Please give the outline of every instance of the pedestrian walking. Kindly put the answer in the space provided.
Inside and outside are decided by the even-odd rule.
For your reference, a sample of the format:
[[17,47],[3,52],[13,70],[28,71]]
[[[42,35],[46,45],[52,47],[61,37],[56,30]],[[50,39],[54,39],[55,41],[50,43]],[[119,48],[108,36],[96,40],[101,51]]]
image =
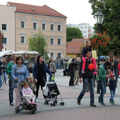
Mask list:
[[6,70],[7,75],[8,73],[9,85],[9,103],[12,107],[14,105],[13,102],[13,93],[14,89],[13,84],[13,80],[11,75],[12,67],[15,63],[17,56],[15,55],[14,54],[13,59],[12,61],[8,63]]
[[[40,55],[37,57],[37,61],[34,66],[33,72],[33,76],[35,80],[36,86],[37,87],[36,94],[37,102],[38,100],[39,86],[41,86],[41,90],[43,91],[43,86],[44,88],[46,81],[47,83],[47,78],[46,73],[48,73],[51,77],[51,72],[50,71],[45,63],[42,55]],[[44,96],[43,96],[44,98],[46,97]]]
[[87,91],[88,85],[90,82],[90,106],[92,107],[96,107],[96,105],[94,103],[94,74],[93,74],[95,66],[96,66],[94,62],[93,63],[93,58],[91,56],[92,52],[91,54],[91,51],[86,51],[86,55],[85,55],[87,59],[86,60],[85,71],[86,72],[82,73],[82,69],[83,61],[81,61],[80,70],[80,82],[81,82],[83,78],[83,88],[77,99],[77,102],[80,106],[81,102],[81,101],[84,95]]
[[74,77],[75,73],[74,75],[75,71],[75,64],[74,64],[77,59],[73,58],[70,64],[69,65],[70,77],[69,86],[74,86]]
[[104,100],[104,96],[106,92],[106,80],[109,76],[109,74],[107,74],[107,71],[110,66],[110,62],[105,62],[105,63],[99,66],[99,81],[100,91],[100,95],[98,99],[98,102],[102,104],[100,105],[105,105]]
[[11,74],[14,81],[14,83],[13,84],[15,85],[13,85],[15,90],[15,97],[16,109],[15,107],[16,111],[20,111],[22,108],[20,105],[21,99],[19,91],[21,88],[21,83],[27,80],[25,79],[28,79],[29,75],[27,67],[24,65],[23,64],[23,58],[20,56],[16,58],[16,64],[13,65]]
[[114,100],[115,94],[117,83],[116,78],[115,80],[115,75],[113,74],[111,74],[110,79],[108,83],[109,88],[111,97],[110,98],[110,102],[111,104],[115,104]]
[[2,74],[2,78],[6,85],[7,83],[7,73],[6,72],[7,62],[5,57],[3,57],[2,64],[2,70],[3,70]]
[[55,63],[53,58],[51,58],[50,61],[49,66],[50,72],[54,75],[55,75],[56,69]]

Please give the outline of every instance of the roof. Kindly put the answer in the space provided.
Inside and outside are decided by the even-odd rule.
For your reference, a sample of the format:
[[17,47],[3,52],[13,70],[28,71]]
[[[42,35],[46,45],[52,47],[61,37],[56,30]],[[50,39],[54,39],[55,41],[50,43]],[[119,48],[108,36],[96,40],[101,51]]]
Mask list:
[[67,47],[66,52],[68,54],[80,54],[81,50],[80,52],[80,48],[82,48],[88,39],[73,39],[72,41],[67,43]]
[[51,8],[46,5],[40,6],[31,5],[19,3],[9,2],[7,4],[8,6],[12,6],[16,7],[16,12],[19,12],[33,14],[42,15],[53,16],[66,18],[67,17],[62,14]]

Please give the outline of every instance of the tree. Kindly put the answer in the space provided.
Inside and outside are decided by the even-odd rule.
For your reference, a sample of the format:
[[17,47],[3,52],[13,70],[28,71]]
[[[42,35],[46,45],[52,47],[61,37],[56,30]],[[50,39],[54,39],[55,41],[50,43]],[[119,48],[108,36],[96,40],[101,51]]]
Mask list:
[[69,43],[72,39],[77,38],[83,38],[83,37],[82,33],[80,29],[76,28],[67,27],[67,41],[69,41]]
[[[114,50],[114,53],[115,55],[120,54],[120,33],[119,35],[120,31],[120,1],[118,0],[89,0],[89,1],[91,4],[92,10],[93,8],[93,13],[91,14],[95,15],[99,8],[101,9],[103,14],[104,14],[104,20],[102,26],[102,31],[107,31],[107,32],[109,35],[111,40],[110,41],[107,48],[106,49],[108,53],[110,50]],[[98,27],[99,26],[95,25],[95,31],[98,32]]]
[[40,52],[38,53],[42,55],[44,55],[42,56],[47,57],[47,49],[46,51],[47,43],[45,37],[43,36],[41,32],[40,32],[33,37],[29,38],[29,50],[34,51]]

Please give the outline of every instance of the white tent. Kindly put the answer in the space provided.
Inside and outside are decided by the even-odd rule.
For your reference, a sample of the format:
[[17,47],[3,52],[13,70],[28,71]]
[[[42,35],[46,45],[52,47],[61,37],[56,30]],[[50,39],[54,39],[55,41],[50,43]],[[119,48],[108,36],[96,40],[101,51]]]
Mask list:
[[14,51],[12,50],[4,50],[6,51],[1,51],[0,53],[0,57],[4,57],[2,56],[7,55],[13,54]]
[[16,51],[18,52],[13,52],[13,54],[21,54],[19,55],[26,54],[39,54],[39,52],[35,51]]

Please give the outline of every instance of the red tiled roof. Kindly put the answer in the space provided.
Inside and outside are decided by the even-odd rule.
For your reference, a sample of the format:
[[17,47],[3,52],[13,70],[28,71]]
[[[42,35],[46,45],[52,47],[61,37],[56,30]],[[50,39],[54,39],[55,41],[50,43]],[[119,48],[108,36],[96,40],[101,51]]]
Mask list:
[[66,52],[68,54],[79,54],[80,52],[80,48],[83,47],[88,39],[73,39],[72,41],[67,43],[67,47]]
[[16,7],[16,12],[28,13],[33,14],[45,15],[49,16],[53,16],[66,18],[67,17],[62,14],[51,8],[46,5],[40,6],[31,5],[18,3],[10,2],[8,2],[7,5]]

